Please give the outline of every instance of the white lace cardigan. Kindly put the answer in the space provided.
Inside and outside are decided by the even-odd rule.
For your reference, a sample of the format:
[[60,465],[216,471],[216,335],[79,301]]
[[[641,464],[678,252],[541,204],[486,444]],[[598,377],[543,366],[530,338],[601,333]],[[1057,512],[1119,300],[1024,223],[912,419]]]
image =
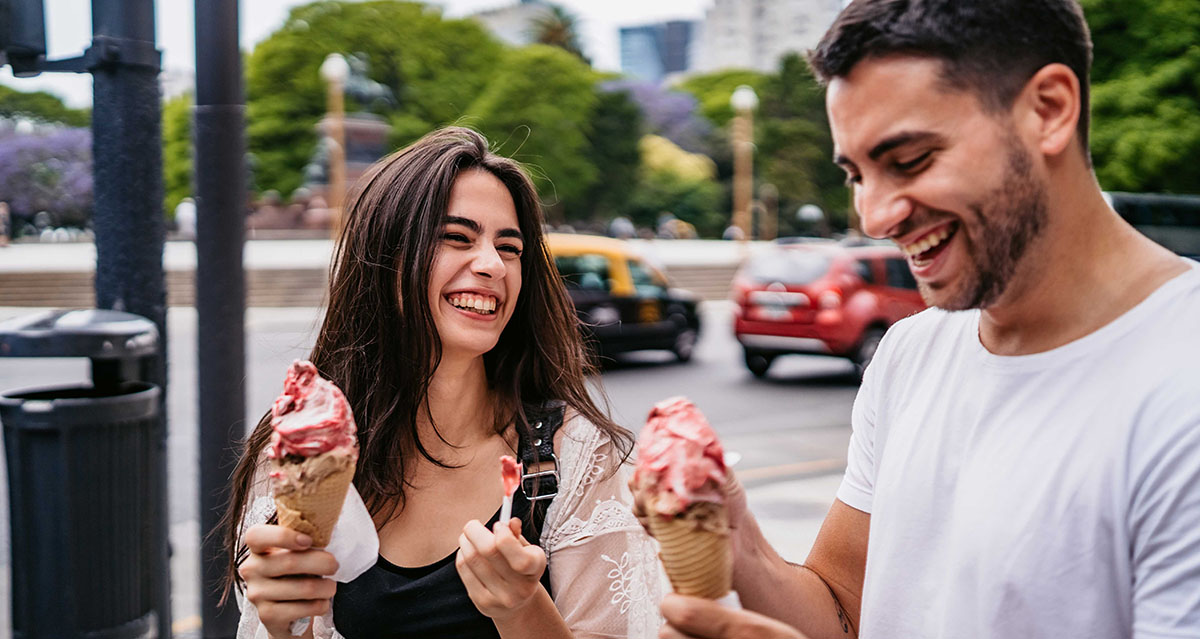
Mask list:
[[[548,509],[540,546],[547,552],[554,603],[576,639],[605,638],[650,639],[657,637],[662,622],[658,609],[666,581],[657,562],[657,545],[644,531],[630,510],[631,496],[627,483],[631,469],[628,463],[611,473],[620,456],[607,435],[576,413],[564,426],[559,452],[560,492]],[[275,510],[268,481],[262,476],[253,487],[242,529],[266,521]],[[256,609],[239,594],[237,599],[242,612],[236,639],[267,639],[267,632],[259,621]],[[331,612],[313,622],[314,639],[342,639],[332,624]]]

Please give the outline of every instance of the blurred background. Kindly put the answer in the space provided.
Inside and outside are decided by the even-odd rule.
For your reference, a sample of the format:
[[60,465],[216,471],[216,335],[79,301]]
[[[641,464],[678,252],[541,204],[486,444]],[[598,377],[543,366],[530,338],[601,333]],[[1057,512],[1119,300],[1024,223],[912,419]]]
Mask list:
[[[840,480],[858,376],[887,325],[922,307],[900,253],[860,238],[842,173],[834,164],[822,93],[802,59],[842,8],[839,0],[500,1],[448,0],[444,2],[248,0],[241,2],[238,33],[245,100],[243,184],[229,199],[245,271],[245,369],[234,376],[245,389],[244,423],[253,424],[270,404],[292,359],[306,356],[322,316],[328,266],[344,193],[371,163],[438,127],[459,123],[483,131],[496,151],[527,164],[543,200],[556,259],[603,366],[594,380],[597,394],[606,393],[618,422],[636,432],[654,402],[681,393],[696,399],[736,458],[752,507],[785,558],[802,561]],[[1120,212],[1157,240],[1184,255],[1200,254],[1200,191],[1200,7],[1194,0],[1082,0],[1094,39],[1092,152],[1098,178]],[[0,319],[18,318],[45,308],[97,307],[97,253],[92,81],[87,73],[16,77],[7,65],[0,75]],[[166,234],[161,256],[165,295],[166,415],[172,633],[176,636],[225,636],[202,628],[198,418],[204,314],[197,307],[196,68],[209,52],[197,41],[192,2],[154,2],[155,45],[162,52],[159,111],[162,181],[151,211]],[[78,1],[44,0],[47,59],[75,56],[91,43],[93,17]],[[87,379],[87,361],[0,358],[0,390]],[[0,557],[0,637],[10,636],[10,557]],[[853,296],[868,296],[878,313],[853,314]],[[646,324],[638,340],[611,327],[637,327]],[[0,527],[0,547],[9,547],[7,518]]]

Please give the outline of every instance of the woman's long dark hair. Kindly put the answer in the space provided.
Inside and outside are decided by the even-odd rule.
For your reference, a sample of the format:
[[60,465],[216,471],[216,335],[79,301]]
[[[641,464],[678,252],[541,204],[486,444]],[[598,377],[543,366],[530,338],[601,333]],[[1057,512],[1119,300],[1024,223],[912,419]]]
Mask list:
[[[634,443],[631,434],[614,423],[589,395],[585,376],[593,370],[577,328],[575,314],[544,241],[541,210],[533,184],[517,163],[489,152],[485,138],[471,129],[452,127],[430,133],[414,144],[378,162],[358,181],[348,200],[346,220],[331,268],[328,308],[310,358],[322,375],[337,383],[349,401],[356,420],[360,450],[354,483],[378,526],[397,515],[405,500],[406,473],[419,455],[444,467],[419,441],[417,426],[419,414],[431,421],[425,398],[440,357],[440,344],[428,301],[429,280],[453,183],[464,170],[484,170],[503,182],[514,200],[525,249],[521,256],[522,285],[514,312],[494,349],[484,355],[488,384],[498,400],[496,424],[501,433],[511,424],[527,433],[530,426],[523,405],[560,399],[610,436],[625,458]],[[271,432],[268,412],[249,436],[232,478],[232,494],[224,522],[225,545],[229,555],[226,590],[240,581],[236,571],[247,552],[239,537],[250,488]]]

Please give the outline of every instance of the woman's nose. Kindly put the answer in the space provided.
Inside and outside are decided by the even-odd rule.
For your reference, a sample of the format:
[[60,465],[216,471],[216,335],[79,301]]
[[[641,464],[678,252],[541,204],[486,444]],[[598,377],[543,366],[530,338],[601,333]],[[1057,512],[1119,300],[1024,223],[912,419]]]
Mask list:
[[503,259],[496,247],[489,244],[480,246],[473,259],[472,264],[472,271],[478,275],[491,278],[498,278],[504,274],[505,269]]

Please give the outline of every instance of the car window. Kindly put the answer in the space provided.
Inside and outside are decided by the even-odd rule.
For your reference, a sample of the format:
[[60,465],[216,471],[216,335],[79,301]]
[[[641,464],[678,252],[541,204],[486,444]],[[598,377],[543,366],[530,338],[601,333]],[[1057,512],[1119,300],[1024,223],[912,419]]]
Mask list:
[[874,273],[870,262],[865,260],[856,260],[855,265],[856,272],[865,284],[874,284],[875,282]]
[[909,268],[906,260],[895,258],[890,258],[885,261],[886,265],[887,281],[888,286],[897,288],[916,289],[917,287],[916,281]]
[[820,278],[828,272],[832,259],[828,253],[813,251],[785,249],[760,254],[750,258],[746,265],[744,272],[747,277],[757,282],[768,283],[776,282],[793,285],[808,284]]
[[655,297],[663,295],[666,290],[666,283],[652,271],[639,261],[635,259],[630,259],[628,264],[633,283],[639,295],[645,297]]
[[555,263],[568,289],[575,289],[606,292],[611,289],[610,262],[607,256],[598,254],[583,254],[567,256],[555,256]]

